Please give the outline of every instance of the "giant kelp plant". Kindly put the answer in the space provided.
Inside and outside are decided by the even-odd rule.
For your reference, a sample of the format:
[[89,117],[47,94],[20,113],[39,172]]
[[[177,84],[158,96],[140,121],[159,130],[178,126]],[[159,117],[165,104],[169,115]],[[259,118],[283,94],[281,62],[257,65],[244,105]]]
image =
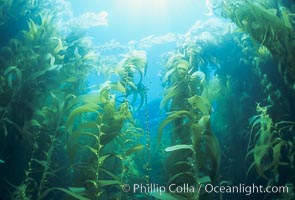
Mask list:
[[[162,108],[166,107],[168,111],[167,118],[160,124],[158,132],[158,142],[161,143],[162,139],[163,129],[172,122],[171,135],[172,140],[164,145],[168,144],[173,145],[165,148],[165,152],[171,152],[167,160],[168,180],[167,185],[174,183],[178,186],[182,184],[188,183],[196,188],[205,180],[205,182],[215,181],[218,177],[219,159],[219,145],[215,135],[211,132],[210,121],[211,105],[207,99],[202,94],[204,86],[205,75],[202,71],[198,71],[198,66],[194,66],[189,63],[183,55],[179,54],[172,55],[167,62],[167,66],[163,80],[166,86],[161,104]],[[190,199],[199,199],[200,194],[196,191],[190,194],[181,194]]]
[[[74,187],[84,189],[83,193],[90,199],[123,198],[129,198],[121,190],[121,185],[125,183],[144,182],[145,180],[139,177],[137,173],[139,165],[135,163],[130,163],[132,158],[133,154],[143,149],[144,145],[138,143],[139,138],[142,137],[143,131],[137,127],[132,115],[132,103],[128,99],[130,92],[134,95],[143,93],[139,88],[146,65],[146,61],[145,57],[131,56],[125,59],[120,69],[120,81],[112,83],[108,82],[103,85],[98,94],[87,94],[73,98],[68,107],[72,110],[65,125],[69,132],[67,147],[72,168],[72,183]],[[137,84],[134,79],[137,71],[140,75],[140,79]],[[123,99],[119,98],[123,94]]]
[[[64,181],[57,181],[54,177],[62,171],[57,161],[57,150],[62,148],[65,138],[64,125],[68,95],[78,93],[79,87],[71,87],[77,83],[82,86],[83,79],[72,81],[70,78],[77,76],[83,77],[87,72],[87,65],[84,61],[79,67],[85,67],[83,72],[79,72],[74,63],[80,61],[76,58],[66,64],[64,62],[65,55],[69,53],[63,41],[54,25],[55,21],[52,13],[54,10],[41,9],[43,5],[41,0],[38,3],[39,7],[31,1],[6,1],[5,5],[10,6],[10,10],[17,9],[25,11],[14,15],[12,19],[5,19],[4,26],[12,20],[27,19],[27,27],[17,33],[15,38],[11,38],[7,44],[1,50],[1,98],[1,132],[3,139],[1,142],[1,157],[5,159],[4,171],[9,171],[15,174],[3,174],[1,181],[5,181],[7,186],[11,187],[9,190],[11,194],[7,193],[8,187],[3,187],[1,194],[7,194],[2,198],[23,199],[44,199],[50,190],[48,184],[58,186]],[[18,158],[22,153],[23,155],[21,160]],[[35,10],[40,8],[40,13]],[[53,180],[56,184],[50,184]]]
[[258,175],[271,182],[270,184],[276,184],[274,183],[282,180],[279,173],[279,166],[281,165],[284,170],[288,170],[290,174],[293,174],[293,167],[294,163],[292,161],[294,156],[293,147],[293,140],[289,137],[292,135],[292,131],[295,125],[295,123],[291,121],[280,121],[275,124],[267,113],[267,107],[261,107],[257,104],[257,111],[261,113],[254,117],[251,123],[251,133],[249,143],[249,150],[251,146],[253,140],[255,145],[249,152],[248,155],[253,154],[254,160],[249,168],[249,172],[254,166],[258,174]]

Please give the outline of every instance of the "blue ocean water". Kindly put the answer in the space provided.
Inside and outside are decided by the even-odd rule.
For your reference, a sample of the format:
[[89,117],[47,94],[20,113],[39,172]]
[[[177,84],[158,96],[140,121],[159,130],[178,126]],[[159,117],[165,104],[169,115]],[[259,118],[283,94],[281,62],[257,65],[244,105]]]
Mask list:
[[[194,0],[187,0],[183,1],[175,0],[163,0],[159,1],[155,0],[128,0],[118,1],[114,0],[106,1],[99,1],[91,0],[87,3],[77,0],[79,1],[70,1],[73,12],[73,17],[77,17],[81,14],[91,12],[96,13],[107,12],[106,22],[107,20],[107,25],[91,27],[85,30],[86,34],[92,38],[94,43],[103,44],[110,42],[116,42],[124,46],[128,46],[130,42],[135,41],[139,42],[143,39],[149,37],[161,37],[168,34],[183,35],[198,21],[206,21],[211,17],[207,15],[209,11],[205,0],[200,1]],[[163,53],[170,51],[176,48],[176,41],[175,39],[170,42],[162,42],[150,45],[150,47],[146,48],[149,68],[146,77],[144,81],[148,88],[153,88],[148,91],[150,100],[160,98],[162,92],[160,72],[163,58],[161,57]],[[88,80],[92,83],[96,83],[97,77],[93,77]],[[111,53],[119,53],[117,52],[108,52]]]

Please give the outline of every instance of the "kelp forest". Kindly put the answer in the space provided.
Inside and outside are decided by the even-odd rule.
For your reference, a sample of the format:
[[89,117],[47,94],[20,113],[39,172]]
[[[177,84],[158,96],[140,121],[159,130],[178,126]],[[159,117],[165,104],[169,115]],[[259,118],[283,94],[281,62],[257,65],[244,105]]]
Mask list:
[[[206,1],[214,15],[206,20],[197,20],[185,34],[168,34],[162,37],[154,35],[125,44],[114,41],[102,43],[88,36],[79,26],[80,20],[74,22],[70,3],[64,0],[0,0],[0,194],[0,200],[62,200],[149,199],[172,200],[225,200],[248,199],[295,200],[295,5],[294,1],[279,0],[234,0]],[[157,61],[151,61],[150,53],[153,49],[173,41],[175,47],[162,51],[157,57]]]

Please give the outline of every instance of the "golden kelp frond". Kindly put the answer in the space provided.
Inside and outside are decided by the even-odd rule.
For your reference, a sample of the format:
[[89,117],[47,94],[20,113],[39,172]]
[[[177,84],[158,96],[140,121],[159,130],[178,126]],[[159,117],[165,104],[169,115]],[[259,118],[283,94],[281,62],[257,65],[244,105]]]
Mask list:
[[45,48],[41,45],[49,45],[48,40],[50,38],[52,38],[55,31],[55,28],[52,22],[52,20],[53,14],[49,13],[45,13],[40,15],[41,20],[41,24],[37,24],[33,19],[29,19],[28,22],[28,30],[24,31],[23,30],[24,39],[24,43],[29,46],[31,46],[34,50],[38,49],[42,49]]
[[181,88],[179,83],[178,85],[172,86],[164,90],[164,96],[161,101],[160,106],[161,110],[162,109],[166,106],[168,105],[169,101],[175,97],[180,95],[183,91],[181,91]]
[[6,76],[8,86],[11,87],[13,86],[13,82],[15,82],[15,79],[18,84],[21,84],[22,80],[22,73],[18,67],[16,66],[10,66],[6,68],[3,74],[5,75],[3,76]]
[[167,152],[179,150],[185,149],[189,149],[193,151],[191,152],[195,152],[195,150],[193,146],[194,145],[178,144],[180,145],[176,145],[165,148],[166,153]]
[[177,62],[185,60],[185,58],[183,54],[172,54],[174,55],[170,56],[166,63],[166,67],[169,69],[177,67],[176,66]]
[[203,91],[205,86],[205,82],[206,76],[204,72],[200,71],[196,71],[191,74],[188,75],[189,83],[189,87],[191,91],[192,94],[196,94],[201,95]]
[[72,107],[77,105],[80,104],[95,104],[104,103],[100,101],[100,94],[83,94],[85,95],[81,95],[77,97],[75,96],[73,96],[68,105],[67,108],[68,109],[72,108]]
[[133,51],[131,52],[131,56],[127,58],[124,64],[125,65],[134,65],[135,68],[144,76],[146,72],[147,62],[147,56],[145,51],[141,51],[137,50],[138,51]]
[[195,71],[194,73],[190,75],[190,81],[200,83],[198,84],[202,84],[205,80],[206,77],[204,72],[200,71]]
[[34,21],[31,19],[29,19],[28,24],[29,29],[28,31],[24,31],[24,35],[26,40],[29,41],[33,41],[36,37],[38,30],[38,28]]
[[272,120],[267,113],[267,107],[260,107],[258,103],[257,107],[257,111],[260,112],[260,115],[254,117],[252,121],[250,121],[251,126],[250,137],[248,146],[248,150],[250,147],[250,143],[254,133],[254,141],[259,141],[261,144],[266,142],[267,140],[268,142],[272,139],[270,137],[272,136],[271,132],[273,127],[273,123]]
[[183,110],[179,110],[181,111],[177,111],[169,113],[168,117],[162,122],[161,123],[158,129],[158,143],[160,144],[161,142],[163,131],[164,128],[170,123],[180,118],[186,117],[191,121],[195,120],[194,119],[193,113],[192,115],[189,111]]
[[64,58],[64,54],[63,56],[60,55],[61,51],[63,51],[67,49],[67,46],[64,46],[61,38],[56,37],[52,37],[51,40],[54,41],[55,41],[56,45],[52,51],[52,55],[61,60]]
[[120,63],[121,72],[120,72],[125,78],[130,77],[131,79],[132,82],[135,75],[136,72],[138,72],[140,76],[140,81],[139,79],[138,83],[142,82],[142,79],[146,72],[147,62],[146,52],[144,51],[133,51],[129,54],[125,56],[127,57],[123,59]]
[[192,142],[195,145],[193,146],[198,146],[198,142],[197,144],[196,141],[200,141],[200,137],[201,138],[203,134],[210,133],[210,116],[208,115],[204,116],[202,116],[200,120],[196,123],[192,124],[191,129],[191,135],[190,135]]
[[259,176],[265,179],[270,180],[270,176],[269,178],[265,173],[269,168],[269,163],[266,163],[265,160],[267,160],[267,157],[270,150],[272,150],[272,144],[270,143],[266,143],[264,144],[258,145],[254,147],[251,151],[249,151],[246,157],[247,157],[253,154],[254,160],[248,169],[247,174],[248,175],[254,166],[256,171]]
[[137,145],[131,148],[126,151],[126,156],[129,156],[135,153],[143,150],[144,149],[144,145],[140,144]]
[[119,107],[118,112],[118,114],[124,118],[124,120],[128,119],[128,120],[132,121],[133,119],[131,111],[130,111],[128,102],[126,102],[122,103]]
[[84,122],[80,124],[79,125],[76,130],[69,135],[69,138],[67,144],[67,149],[69,154],[73,156],[70,157],[73,158],[74,152],[73,150],[76,150],[77,146],[75,145],[79,144],[80,137],[84,137],[89,139],[94,142],[97,143],[101,142],[99,140],[100,126],[101,126],[98,121],[97,123],[93,121],[89,122]]
[[204,115],[210,115],[211,113],[211,108],[212,110],[210,102],[205,98],[201,96],[193,95],[195,96],[193,96],[189,98],[188,97],[188,102],[193,110],[200,110],[203,116]]
[[287,27],[292,29],[293,28],[291,20],[291,17],[294,16],[294,13],[291,13],[288,9],[284,7],[280,7],[281,17],[282,22],[283,22]]
[[68,118],[66,125],[65,125],[67,129],[71,132],[73,128],[74,124],[74,119],[75,121],[76,116],[78,116],[83,113],[91,112],[94,113],[98,113],[98,109],[100,108],[98,105],[94,104],[85,104],[87,105],[83,105],[76,108],[71,112]]
[[184,172],[180,172],[176,174],[175,174],[168,180],[168,184],[172,184],[178,181],[176,180],[178,179],[182,179],[187,181],[190,182],[194,181],[195,177],[194,173],[190,171],[182,171]]
[[166,64],[167,68],[165,73],[163,81],[168,83],[168,85],[172,85],[177,84],[185,79],[188,74],[191,67],[188,61],[185,60],[183,55],[181,54],[177,54],[169,58],[169,59]]
[[126,89],[120,81],[116,82],[110,84],[110,89],[113,90],[120,92],[124,94],[126,94]]
[[52,24],[53,15],[50,13],[48,12],[44,12],[40,14],[41,22],[40,27],[47,29],[45,28],[49,26]]
[[13,51],[14,52],[18,52],[21,47],[22,44],[21,43],[19,39],[18,39],[12,38],[14,39],[10,39],[9,42],[9,46]]
[[146,52],[144,51],[133,51],[130,55],[128,54],[119,64],[118,73],[120,78],[120,82],[114,83],[117,85],[113,85],[119,89],[124,90],[124,96],[125,100],[129,100],[132,98],[131,104],[134,106],[135,104],[139,102],[139,105],[137,109],[138,110],[141,108],[144,103],[145,95],[147,90],[146,88],[142,83],[143,76],[145,76],[147,64]]
[[[66,146],[69,157],[71,160],[71,162],[74,162],[75,158],[76,155],[77,157],[78,150],[81,150],[81,148],[84,148],[84,150],[88,150],[90,153],[94,153],[94,156],[97,156],[98,152],[98,150],[88,145],[84,145],[80,144],[81,138],[85,139],[89,139],[89,140],[94,142],[95,143],[99,143],[99,137],[97,134],[100,132],[98,131],[94,132],[90,132],[82,131],[79,130],[72,133],[69,137],[68,142]],[[86,123],[84,126],[86,127]]]
[[[193,104],[201,106],[200,107],[204,106],[207,107],[208,111],[207,111],[202,114],[208,115],[206,114],[211,113],[211,106],[209,101],[205,98],[200,96],[195,98],[193,97],[195,96],[199,96],[196,94],[201,94],[203,90],[204,86],[203,83],[203,79],[195,78],[197,77],[192,78],[189,74],[186,78],[179,82],[175,82],[177,83],[170,86],[169,86],[164,89],[164,94],[160,104],[161,109],[165,108],[166,109],[170,107],[171,110],[177,109],[178,107],[183,108],[185,108],[186,98],[187,98],[191,108],[194,109],[193,105],[190,104]],[[197,101],[197,98],[200,99],[197,103],[193,101]],[[201,110],[205,112],[205,109]]]

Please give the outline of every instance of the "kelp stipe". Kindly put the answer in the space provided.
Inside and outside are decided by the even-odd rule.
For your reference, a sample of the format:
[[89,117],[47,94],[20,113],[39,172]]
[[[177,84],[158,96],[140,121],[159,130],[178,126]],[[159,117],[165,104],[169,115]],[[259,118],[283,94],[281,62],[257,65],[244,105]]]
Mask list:
[[144,128],[145,136],[145,153],[146,157],[145,158],[146,160],[144,165],[145,167],[145,178],[144,180],[146,184],[151,183],[151,161],[152,157],[151,146],[151,141],[150,128],[149,109],[147,101],[148,103],[148,98],[147,91],[145,91],[145,96],[144,94],[145,100],[144,98],[145,114],[145,130]]

